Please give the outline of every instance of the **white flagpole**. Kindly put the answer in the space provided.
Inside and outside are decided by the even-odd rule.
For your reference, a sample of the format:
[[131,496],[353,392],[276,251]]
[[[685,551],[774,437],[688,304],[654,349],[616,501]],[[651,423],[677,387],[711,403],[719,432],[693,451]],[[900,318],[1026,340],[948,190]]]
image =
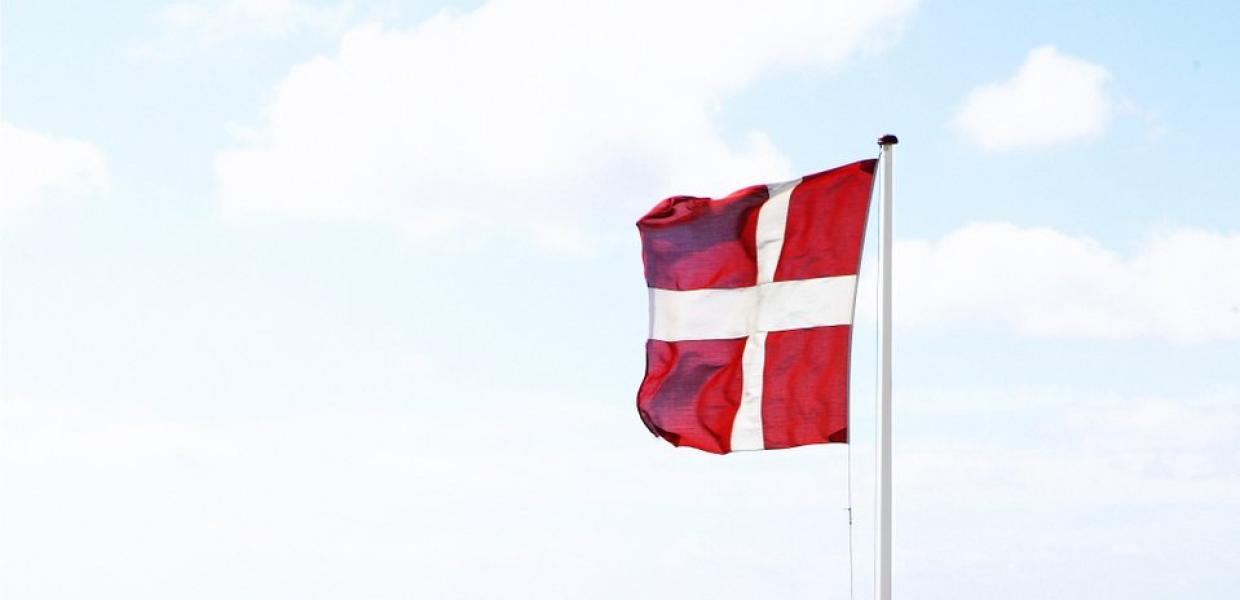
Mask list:
[[891,600],[892,596],[892,455],[891,434],[892,430],[891,401],[892,373],[891,369],[892,339],[892,148],[899,141],[895,135],[887,134],[878,140],[882,153],[883,192],[880,211],[880,369],[876,466],[877,470],[876,551],[876,600]]

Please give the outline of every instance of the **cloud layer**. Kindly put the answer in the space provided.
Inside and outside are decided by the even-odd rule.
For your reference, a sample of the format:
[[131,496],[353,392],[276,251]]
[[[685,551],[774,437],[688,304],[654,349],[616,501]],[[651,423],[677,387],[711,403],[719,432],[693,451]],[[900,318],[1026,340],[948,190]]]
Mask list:
[[40,205],[59,198],[72,199],[94,198],[107,195],[110,184],[110,176],[103,153],[93,145],[74,138],[50,135],[17,127],[7,122],[0,122],[0,163],[3,169],[0,186],[0,223],[8,225],[29,215]]
[[247,36],[281,37],[300,31],[309,31],[325,34],[334,34],[342,30],[352,12],[351,4],[342,4],[329,8],[292,0],[217,0],[208,2],[178,3],[161,8],[155,15],[155,19],[181,40],[189,39],[207,45]]
[[1103,132],[1111,116],[1112,104],[1106,94],[1105,86],[1111,77],[1105,68],[1062,53],[1052,46],[1042,46],[1032,50],[1016,74],[1007,81],[988,84],[973,90],[968,96],[952,121],[953,128],[970,141],[988,151],[997,151],[1046,146],[1096,137]]
[[[961,228],[936,241],[912,240],[897,242],[894,256],[896,272],[896,319],[900,327],[997,328],[1030,335],[1117,338],[1148,336],[1183,342],[1240,339],[1240,245],[1240,235],[1189,229],[1173,230],[1150,236],[1132,256],[1124,257],[1089,238],[1069,235],[1047,228],[1025,228],[1005,223],[978,223]],[[871,284],[861,286],[860,310],[872,310]]]
[[[0,428],[0,463],[5,475],[0,556],[7,568],[0,589],[7,597],[80,598],[178,597],[553,598],[632,598],[656,590],[667,596],[729,598],[848,598],[844,449],[838,445],[722,458],[669,447],[644,433],[627,398],[612,396],[602,409],[563,394],[509,394],[501,406],[480,406],[449,394],[422,408],[376,412],[358,409],[212,424],[189,424],[138,414],[19,400],[6,402]],[[1168,585],[1202,598],[1240,558],[1234,550],[1240,462],[1234,431],[1240,419],[1235,393],[1189,398],[1100,398],[1030,391],[954,389],[902,394],[896,478],[899,585],[928,598],[958,598],[961,579],[979,596],[1031,600],[1117,593],[1139,598],[1165,597]],[[859,596],[864,596],[870,512],[868,444],[854,446]],[[973,427],[959,438],[947,424]],[[1050,593],[1056,586],[1090,593]],[[1109,568],[1126,576],[1097,578]]]
[[625,4],[495,0],[467,14],[441,13],[410,32],[363,26],[345,33],[337,53],[297,66],[276,87],[256,129],[236,147],[218,154],[215,165],[222,208],[226,216],[289,215],[392,223],[424,236],[467,230],[470,237],[498,235],[527,240],[546,248],[573,251],[587,246],[580,224],[590,217],[631,216],[660,195],[689,190],[721,194],[736,181],[761,181],[788,176],[788,162],[764,135],[754,132],[735,139],[724,136],[717,120],[717,103],[771,69],[796,66],[831,66],[871,44],[877,33],[894,27],[914,8],[912,0],[888,0],[868,3],[781,1],[757,11],[742,5],[695,2]]

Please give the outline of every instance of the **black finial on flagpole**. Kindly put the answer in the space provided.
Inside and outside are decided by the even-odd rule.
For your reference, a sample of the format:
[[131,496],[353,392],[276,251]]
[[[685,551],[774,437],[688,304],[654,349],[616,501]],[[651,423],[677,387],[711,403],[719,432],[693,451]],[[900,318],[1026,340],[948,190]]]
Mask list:
[[899,141],[896,135],[890,134],[885,134],[878,139],[877,142],[880,146],[893,145],[898,144]]

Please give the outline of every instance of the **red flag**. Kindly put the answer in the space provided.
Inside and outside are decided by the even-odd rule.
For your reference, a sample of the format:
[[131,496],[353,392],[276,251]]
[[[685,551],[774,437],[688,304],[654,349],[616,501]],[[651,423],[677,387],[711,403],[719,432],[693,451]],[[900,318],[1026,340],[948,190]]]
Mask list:
[[638,221],[650,301],[650,335],[647,344],[647,369],[636,402],[642,419],[652,432],[673,444],[718,453],[847,441],[848,377],[851,327],[858,269],[877,160],[865,160],[791,181],[745,188],[719,200],[681,196],[665,199]]

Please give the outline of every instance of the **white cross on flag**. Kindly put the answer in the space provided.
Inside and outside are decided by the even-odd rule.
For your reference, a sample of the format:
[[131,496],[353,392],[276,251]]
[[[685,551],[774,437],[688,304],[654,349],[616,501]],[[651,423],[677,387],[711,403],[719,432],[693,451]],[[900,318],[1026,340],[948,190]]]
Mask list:
[[651,303],[646,375],[638,392],[638,410],[650,431],[678,446],[688,446],[715,453],[792,447],[808,444],[848,441],[848,369],[855,291],[864,232],[877,160],[865,160],[787,182],[746,188],[720,199],[679,196],[665,199],[638,221]]

